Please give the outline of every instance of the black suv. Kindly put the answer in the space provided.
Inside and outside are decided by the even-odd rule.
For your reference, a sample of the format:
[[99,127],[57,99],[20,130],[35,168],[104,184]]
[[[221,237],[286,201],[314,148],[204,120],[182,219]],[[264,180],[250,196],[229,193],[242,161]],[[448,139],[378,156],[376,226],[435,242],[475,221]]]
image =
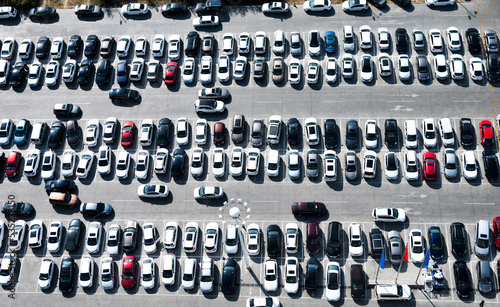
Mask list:
[[84,55],[89,58],[89,57],[93,57],[97,53],[99,41],[98,37],[95,35],[89,35],[86,40],[85,43],[84,51]]
[[329,257],[339,258],[342,254],[342,247],[343,237],[342,224],[335,221],[331,221],[328,226],[328,235],[326,245],[326,252]]
[[38,39],[36,46],[35,54],[36,58],[41,59],[43,59],[47,57],[50,51],[50,47],[51,43],[48,37],[43,36]]
[[166,118],[161,118],[159,121],[158,127],[157,144],[159,147],[163,147],[167,146],[170,142],[170,138],[173,125],[170,119]]
[[321,265],[317,259],[313,257],[308,260],[307,264],[307,268],[305,282],[304,286],[306,290],[308,290],[313,291],[317,289],[319,281],[319,275],[320,267]]
[[237,262],[232,258],[228,258],[224,263],[221,280],[221,292],[224,294],[231,294],[234,292],[235,286],[235,279],[237,271]]
[[381,231],[377,228],[372,228],[369,233],[370,241],[370,253],[372,257],[380,257],[384,248],[384,238]]
[[461,117],[459,126],[460,134],[460,140],[461,144],[463,147],[468,146],[472,146],[474,142],[474,129],[472,125],[472,120],[469,118],[462,118]]
[[171,175],[171,176],[175,178],[179,178],[183,176],[184,172],[185,156],[185,151],[182,149],[176,149],[173,154],[172,158]]
[[267,226],[267,248],[268,256],[271,257],[280,257],[281,255],[281,231],[278,225],[274,224]]
[[194,31],[188,33],[186,41],[185,55],[188,56],[192,57],[197,55],[198,48],[199,42],[199,36],[198,32]]
[[288,143],[291,145],[296,145],[300,143],[300,136],[302,133],[302,131],[300,123],[297,118],[290,118],[287,123],[288,137]]
[[338,130],[335,119],[326,119],[324,122],[324,127],[325,147],[328,149],[332,149],[337,147],[338,146],[337,133]]
[[500,81],[500,64],[498,54],[494,53],[490,53],[488,56],[487,61],[487,78],[489,81],[496,82]]
[[224,10],[222,5],[222,1],[218,1],[210,0],[212,1],[207,1],[204,3],[197,3],[196,7],[195,8],[195,12],[197,16],[210,15],[215,15],[223,12]]
[[397,146],[398,142],[398,130],[397,121],[394,119],[387,119],[385,122],[385,143],[387,147],[393,147]]
[[488,150],[484,150],[482,154],[484,167],[485,174],[488,179],[493,179],[498,178],[499,168],[498,158],[496,156],[494,151],[490,149],[486,149]]
[[82,40],[80,36],[78,35],[72,35],[70,39],[68,44],[67,55],[71,58],[75,58],[79,55],[82,42]]
[[470,275],[469,271],[465,262],[463,261],[456,261],[453,266],[454,275],[456,284],[456,291],[459,296],[463,298],[469,297],[472,291]]
[[408,50],[408,37],[406,29],[402,28],[398,28],[395,32],[396,40],[396,48],[399,54],[400,53],[406,53]]
[[96,72],[96,84],[99,85],[104,85],[108,83],[109,76],[111,69],[111,65],[109,60],[107,59],[102,59],[98,62]]
[[456,257],[465,255],[467,251],[467,233],[466,233],[464,224],[459,222],[455,222],[450,225],[451,242],[452,246],[452,252]]
[[69,257],[62,259],[61,266],[59,280],[59,290],[64,293],[70,292],[72,291],[74,286],[73,283],[75,272],[76,272],[74,259],[70,257]]
[[466,30],[466,37],[467,39],[469,52],[473,53],[476,52],[480,52],[481,50],[481,46],[482,46],[480,34],[478,30],[474,28],[470,28]]
[[59,121],[55,121],[52,125],[49,132],[48,143],[48,147],[52,149],[55,148],[59,147],[62,143],[64,136],[65,128],[63,123]]

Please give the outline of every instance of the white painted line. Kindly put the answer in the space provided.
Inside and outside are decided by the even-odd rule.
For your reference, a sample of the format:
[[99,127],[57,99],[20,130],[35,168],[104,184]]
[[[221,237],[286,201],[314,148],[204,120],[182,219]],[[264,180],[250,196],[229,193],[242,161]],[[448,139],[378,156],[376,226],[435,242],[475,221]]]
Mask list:
[[393,204],[422,204],[422,202],[393,202]]
[[277,103],[279,104],[283,102],[281,101],[277,101],[278,100],[274,101],[255,101],[255,103]]
[[466,205],[484,205],[493,206],[496,204],[494,203],[463,203]]
[[278,201],[274,201],[272,200],[262,201],[258,200],[258,201],[253,200],[249,202],[265,203],[278,203]]

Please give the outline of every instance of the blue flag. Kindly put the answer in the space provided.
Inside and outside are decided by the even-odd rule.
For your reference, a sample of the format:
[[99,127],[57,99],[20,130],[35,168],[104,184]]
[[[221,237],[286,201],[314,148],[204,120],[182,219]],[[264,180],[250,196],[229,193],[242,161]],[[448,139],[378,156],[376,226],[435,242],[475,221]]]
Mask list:
[[381,269],[385,269],[385,247],[384,245],[381,257],[380,266]]
[[426,270],[427,269],[429,268],[430,256],[430,249],[428,249],[426,254],[426,258],[423,266]]

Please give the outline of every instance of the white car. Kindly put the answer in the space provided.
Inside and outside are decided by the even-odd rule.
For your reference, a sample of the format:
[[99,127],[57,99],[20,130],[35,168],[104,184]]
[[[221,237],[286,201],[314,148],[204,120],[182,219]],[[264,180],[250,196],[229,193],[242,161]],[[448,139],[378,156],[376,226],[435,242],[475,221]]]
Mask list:
[[349,52],[353,53],[355,50],[355,46],[356,44],[353,27],[349,25],[345,25],[343,28],[343,45],[345,53]]
[[255,34],[254,49],[254,53],[257,54],[264,54],[266,51],[267,44],[267,40],[265,32],[261,31],[257,31]]
[[371,27],[367,25],[364,25],[360,27],[360,48],[364,49],[368,49],[372,48],[372,40]]
[[325,78],[327,83],[335,83],[337,79],[337,60],[334,58],[328,58],[327,60],[326,67]]
[[130,165],[130,153],[126,151],[121,151],[118,155],[118,156],[116,164],[116,177],[120,179],[125,179],[128,177]]
[[300,176],[300,168],[301,170],[300,163],[300,156],[298,150],[290,150],[288,153],[288,175],[290,179],[298,179]]
[[271,116],[270,116],[268,124],[267,143],[272,145],[275,144],[279,144],[281,131],[282,129],[281,125],[282,121],[282,117],[279,115],[273,115]]
[[180,48],[181,44],[181,39],[179,35],[171,35],[169,38],[168,52],[168,56],[171,61],[177,61],[180,57],[181,52]]
[[156,252],[157,248],[158,243],[159,244],[160,240],[160,236],[154,224],[150,222],[148,222],[143,225],[143,240],[144,250],[147,254],[151,254]]
[[10,62],[7,60],[4,59],[0,60],[0,85],[5,86],[8,84],[8,79],[11,72],[10,66]]
[[242,80],[245,78],[246,72],[247,62],[247,58],[244,56],[238,56],[234,65],[233,78],[236,80]]
[[38,286],[42,289],[47,289],[51,286],[54,273],[54,261],[51,259],[43,259],[40,269],[38,280]]
[[304,11],[309,12],[327,11],[332,9],[331,2],[330,0],[312,0],[304,2],[303,7]]
[[350,254],[351,256],[356,257],[362,256],[364,253],[364,237],[362,233],[361,225],[357,223],[354,222],[350,224],[349,229],[349,241],[350,247],[349,245]]
[[104,145],[99,147],[97,164],[97,168],[98,172],[102,175],[106,175],[110,173],[111,169],[111,164],[112,154],[110,146]]
[[212,82],[212,57],[207,55],[201,58],[200,78],[200,82],[203,84],[207,84]]
[[165,285],[172,285],[175,283],[176,269],[176,259],[175,254],[165,254],[167,255],[163,255],[162,266],[162,272],[161,276],[162,282]]
[[222,54],[227,55],[232,55],[234,52],[234,35],[231,33],[226,33],[223,35],[222,50]]
[[384,53],[381,53],[379,56],[379,64],[380,76],[384,77],[392,75],[392,62],[388,54]]
[[14,224],[14,225],[13,229],[9,229],[8,244],[10,253],[11,252],[16,252],[21,250],[24,242],[26,229],[27,225],[25,221],[23,220],[17,220]]
[[340,264],[337,262],[329,262],[326,267],[326,274],[327,280],[326,287],[326,292],[325,294],[328,302],[336,302],[340,300],[341,294],[342,283],[341,282],[341,273]]
[[202,260],[200,274],[200,289],[202,293],[209,293],[213,291],[214,277],[214,263],[213,259],[208,257],[204,257]]
[[41,63],[33,63],[35,64],[31,64],[29,68],[28,81],[28,85],[31,87],[35,87],[39,85],[40,80],[43,68]]
[[293,254],[297,252],[298,251],[299,243],[299,229],[297,224],[295,223],[287,223],[285,227],[286,236],[285,237],[285,249],[287,254]]
[[105,124],[103,130],[103,135],[102,139],[104,143],[108,144],[112,144],[114,141],[116,137],[117,129],[118,125],[118,121],[116,117],[108,117],[105,122]]
[[168,149],[162,148],[161,148],[157,150],[154,163],[154,169],[155,173],[160,174],[165,174],[167,170],[168,161],[169,157],[169,153]]
[[219,25],[220,23],[219,16],[213,15],[203,15],[205,16],[197,17],[193,19],[192,24],[195,28],[208,27],[214,27]]
[[197,248],[198,234],[198,224],[195,222],[187,222],[185,226],[184,233],[183,248],[186,253],[193,253],[195,252]]
[[258,175],[259,170],[260,166],[260,150],[256,148],[252,148],[248,150],[247,156],[246,167],[246,171],[247,175]]
[[156,34],[153,39],[151,48],[152,54],[153,57],[158,58],[162,57],[164,52],[165,40],[165,36],[160,34]]
[[412,150],[410,150],[405,152],[404,156],[405,178],[409,181],[411,181],[418,180],[419,176],[419,164],[416,152]]
[[182,285],[185,290],[188,290],[193,289],[195,284],[197,272],[197,260],[195,257],[194,259],[186,258],[184,262],[183,274],[182,279]]
[[25,176],[30,177],[34,177],[38,173],[38,169],[40,164],[41,157],[40,159],[41,151],[35,148],[28,151],[26,159],[24,168],[24,172]]
[[279,155],[279,151],[273,149],[268,152],[267,161],[267,175],[270,177],[275,177],[279,175],[280,164],[281,164]]
[[268,3],[264,3],[261,8],[261,9],[264,14],[269,13],[276,13],[285,14],[289,12],[289,6],[287,3],[283,2],[272,2]]
[[121,58],[127,57],[130,48],[131,42],[131,37],[126,35],[125,36],[121,36],[117,43],[116,52],[118,57]]
[[101,261],[101,285],[104,290],[109,290],[114,289],[115,285],[114,280],[115,282],[115,271],[114,267],[115,265],[112,257],[104,257]]
[[399,177],[399,165],[396,153],[392,152],[387,152],[384,154],[385,166],[385,174],[387,179],[390,180],[397,180]]
[[60,69],[60,65],[59,61],[51,60],[47,66],[46,75],[45,74],[45,79],[47,86],[55,86],[57,83],[59,75]]
[[476,81],[480,81],[484,79],[484,74],[485,76],[484,68],[481,59],[477,57],[473,57],[469,59],[469,72],[472,80]]
[[169,193],[169,189],[166,185],[158,184],[143,184],[138,187],[137,192],[138,197],[143,198],[163,198],[167,197]]
[[327,150],[325,151],[324,164],[324,177],[325,181],[336,181],[337,177],[337,156],[334,150]]
[[142,79],[145,63],[144,59],[140,58],[136,58],[132,63],[131,67],[130,76],[130,80],[133,81],[139,81]]
[[47,250],[52,253],[55,253],[59,251],[61,246],[61,242],[63,229],[62,223],[59,221],[52,221],[50,225],[47,236]]
[[375,178],[376,174],[377,158],[375,151],[369,150],[364,153],[363,166],[363,177],[366,178]]
[[355,61],[353,55],[349,53],[345,53],[342,59],[342,74],[344,78],[352,78],[354,74],[355,66]]
[[422,231],[418,229],[414,229],[410,230],[410,246],[409,248],[410,250],[411,261],[417,264],[421,263],[425,261],[425,254],[424,239],[422,233]]
[[146,179],[148,175],[149,171],[149,166],[150,154],[148,150],[140,150],[137,154],[135,175],[137,179]]
[[232,149],[231,159],[230,170],[230,174],[234,177],[240,176],[243,174],[244,164],[244,152],[242,147],[237,146]]
[[290,60],[289,65],[289,80],[290,84],[298,84],[301,82],[302,70],[302,66],[299,59],[294,58]]
[[159,62],[160,61],[151,61],[147,66],[147,71],[146,73],[147,77],[147,81],[151,82],[155,82],[158,80],[160,73],[159,73],[161,65]]
[[204,186],[200,187],[194,188],[193,195],[196,200],[201,199],[215,199],[222,198],[224,194],[224,192],[223,188],[214,186]]
[[56,154],[51,150],[44,152],[43,158],[42,159],[41,174],[41,178],[45,180],[52,179],[54,176],[56,161]]
[[70,177],[74,175],[76,163],[76,154],[74,150],[68,150],[63,153],[61,160],[61,174],[65,177]]
[[140,143],[143,147],[150,146],[152,143],[154,128],[153,120],[151,119],[143,119],[141,124],[139,136],[139,141]]
[[446,178],[455,178],[458,174],[458,170],[456,157],[454,149],[450,148],[446,149],[445,150],[443,156],[443,165],[444,173]]
[[108,227],[108,233],[106,250],[110,256],[115,256],[119,254],[120,249],[120,245],[122,234],[121,228],[119,224],[113,224]]
[[405,210],[400,208],[374,208],[372,212],[372,217],[374,222],[397,222],[402,223],[406,221],[406,217],[407,215]]
[[121,9],[121,11],[122,15],[127,16],[135,16],[144,15],[148,14],[149,10],[149,9],[147,4],[137,3],[128,3],[130,4],[123,5]]
[[81,287],[87,289],[87,288],[91,288],[93,284],[95,263],[93,258],[86,256],[88,257],[83,257],[80,263],[79,270],[79,282]]
[[247,228],[247,249],[248,255],[252,256],[256,256],[259,255],[260,251],[261,244],[260,237],[261,237],[260,230],[260,226],[255,223],[251,223]]
[[460,34],[459,30],[455,27],[449,27],[447,30],[447,36],[448,46],[451,52],[452,51],[459,51],[462,47],[462,43]]
[[285,272],[284,287],[286,292],[290,294],[292,294],[297,293],[297,292],[299,288],[300,274],[299,265],[298,259],[295,257],[287,257],[285,261],[286,261],[285,266]]
[[230,77],[230,60],[228,55],[221,55],[218,60],[218,78],[220,82],[225,82],[229,81]]
[[239,231],[239,227],[235,225],[231,224],[228,224],[226,228],[225,235],[225,249],[226,253],[232,255],[238,253],[239,245],[239,237],[238,233]]
[[95,221],[91,223],[90,223],[86,240],[86,247],[87,251],[91,254],[98,253],[100,249],[102,233],[102,226],[101,222]]
[[427,118],[422,121],[422,128],[423,132],[422,137],[423,135],[424,143],[425,147],[433,147],[437,146],[436,126],[435,125],[434,120],[431,118]]
[[206,225],[205,229],[204,244],[204,249],[206,253],[213,253],[217,252],[218,246],[219,228],[218,224],[214,222],[211,222]]
[[432,53],[442,53],[443,51],[443,41],[441,33],[438,29],[433,29],[429,30],[429,37],[430,49]]
[[250,43],[250,34],[246,32],[244,32],[240,34],[238,40],[238,51],[240,54],[244,54],[249,53]]
[[62,53],[63,53],[64,41],[62,37],[57,37],[55,38],[54,38],[51,45],[50,52],[52,59],[56,60],[61,59]]
[[189,140],[189,129],[188,125],[189,125],[187,118],[179,118],[177,121],[176,138],[177,144],[180,146],[184,146],[188,144]]
[[361,11],[363,12],[368,10],[369,8],[366,0],[355,0],[357,1],[351,0],[347,0],[349,1],[344,1],[342,4],[342,8],[344,12],[356,12]]
[[76,60],[70,59],[71,60],[67,60],[62,69],[63,70],[62,74],[62,78],[64,82],[69,83],[73,82],[76,74],[76,71],[78,67]]
[[[44,226],[42,221],[40,220],[33,220],[30,224],[28,235],[28,246],[32,248],[32,249],[41,247],[42,246],[42,242],[44,231]],[[2,235],[3,233],[3,227],[4,223],[2,220],[1,224],[2,230]],[[4,241],[2,240],[4,239],[0,240],[0,241]]]
[[176,247],[178,231],[179,226],[177,222],[169,222],[165,224],[165,226],[163,234],[163,244],[164,248],[168,250],[175,249]]
[[277,55],[283,54],[285,50],[286,42],[285,35],[283,31],[279,29],[280,30],[278,30],[274,32],[273,47],[272,46],[273,53],[275,53]]
[[455,4],[455,0],[425,0],[426,5],[430,7],[439,6],[451,6]]
[[268,297],[251,297],[246,300],[246,307],[277,307],[281,306],[278,298],[272,297],[266,296]]
[[465,74],[465,64],[461,55],[457,54],[454,54],[450,56],[450,70],[452,79],[457,80],[461,80],[464,78]]
[[202,175],[204,170],[204,162],[205,158],[204,157],[205,155],[203,149],[198,147],[193,149],[192,152],[190,167],[191,173],[193,177],[198,177]]
[[315,60],[310,60],[308,63],[307,73],[307,77],[306,79],[308,84],[316,84],[318,81],[321,67],[319,61]]
[[389,33],[388,28],[379,28],[378,30],[379,48],[381,51],[384,50],[388,50],[390,47],[391,38]]
[[11,281],[11,278],[15,277],[15,272],[17,259],[17,255],[13,254],[5,253],[2,259],[0,267],[0,285],[5,286],[9,285]]
[[216,148],[213,153],[213,159],[212,170],[214,177],[222,177],[226,174],[225,173],[226,156],[224,150],[225,149],[220,148]]
[[442,143],[444,147],[453,147],[455,143],[454,133],[453,131],[452,124],[450,119],[446,117],[442,117],[438,122],[440,133]]
[[184,60],[184,69],[182,75],[183,82],[187,84],[194,82],[194,78],[196,73],[196,63],[194,58],[189,57]]
[[365,125],[365,145],[367,149],[373,149],[378,147],[378,139],[377,126],[377,122],[374,120],[367,120],[366,124]]
[[31,39],[23,39],[18,49],[19,53],[19,57],[23,60],[30,58],[31,54],[33,50],[33,43]]
[[468,150],[463,152],[462,157],[462,169],[464,177],[465,178],[469,180],[473,180],[477,178],[478,171],[477,170],[478,167],[474,153],[474,151],[470,150]]
[[92,151],[88,150],[84,152],[83,152],[80,158],[77,169],[76,170],[76,176],[83,179],[87,178],[89,172],[92,166],[94,159],[94,154]]
[[309,146],[314,145],[320,144],[319,143],[319,138],[320,140],[319,134],[317,120],[314,118],[306,118],[305,120],[304,127],[306,136],[306,140]]
[[85,130],[86,131],[84,144],[90,147],[96,146],[97,145],[100,133],[100,125],[98,120],[96,119],[90,119],[92,120],[88,120]]
[[411,79],[412,71],[410,61],[408,55],[404,54],[400,54],[398,60],[398,71],[399,79],[402,81],[407,81]]
[[264,264],[264,282],[263,286],[266,291],[273,292],[277,290],[279,282],[278,281],[278,272],[277,263],[275,259],[268,259]]
[[321,53],[321,41],[320,34],[318,30],[310,30],[308,36],[308,51],[310,56],[319,56]]
[[3,44],[1,50],[1,59],[9,60],[12,58],[14,51],[14,50],[16,43],[15,39],[12,37],[7,37],[3,42]]

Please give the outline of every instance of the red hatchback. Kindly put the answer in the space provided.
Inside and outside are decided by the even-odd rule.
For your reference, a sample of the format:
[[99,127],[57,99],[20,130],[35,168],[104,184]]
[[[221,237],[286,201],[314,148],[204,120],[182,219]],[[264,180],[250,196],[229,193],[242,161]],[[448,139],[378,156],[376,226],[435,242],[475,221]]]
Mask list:
[[298,202],[292,204],[292,213],[295,215],[322,215],[326,213],[326,207],[324,203],[316,202]]
[[436,155],[432,152],[426,152],[423,156],[423,168],[424,176],[425,180],[430,181],[434,181],[436,178],[436,172],[437,166]]
[[122,280],[122,284],[123,288],[128,289],[129,289],[135,286],[136,282],[137,270],[137,264],[136,260],[134,256],[127,256],[123,258]]
[[479,126],[480,130],[481,144],[484,146],[491,146],[494,144],[493,127],[491,122],[487,120],[482,120],[484,121],[481,121]]
[[18,172],[21,158],[21,153],[17,151],[13,151],[8,154],[7,162],[5,168],[5,172],[8,178],[11,178],[16,176]]
[[135,137],[134,132],[135,134],[135,126],[133,122],[132,121],[128,121],[124,123],[122,130],[122,134],[121,145],[124,147],[129,147],[133,146]]
[[221,146],[225,144],[225,138],[226,140],[225,131],[225,124],[221,122],[216,122],[214,125],[214,132],[213,139],[214,145],[219,146]]
[[172,61],[167,64],[166,69],[165,79],[164,81],[166,85],[175,85],[177,78],[178,70],[178,66],[177,62]]
[[495,244],[496,248],[500,250],[500,217],[495,217],[493,220],[493,229]]

